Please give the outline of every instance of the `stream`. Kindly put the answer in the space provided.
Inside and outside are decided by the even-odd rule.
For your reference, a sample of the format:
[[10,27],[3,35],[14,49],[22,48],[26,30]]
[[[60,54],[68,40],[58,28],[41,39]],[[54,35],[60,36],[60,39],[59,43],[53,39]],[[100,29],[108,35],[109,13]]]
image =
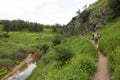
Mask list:
[[37,62],[41,59],[42,55],[42,52],[40,51],[38,52],[37,52],[33,54],[29,54],[27,58],[26,56],[26,59],[25,59],[18,65],[13,68],[13,70],[3,77],[4,78],[0,80],[25,80],[32,72],[37,66]]
[[25,70],[21,72],[19,71],[15,74],[8,78],[8,80],[24,80],[32,73],[33,69],[37,67],[36,63],[32,63],[27,65],[28,66]]

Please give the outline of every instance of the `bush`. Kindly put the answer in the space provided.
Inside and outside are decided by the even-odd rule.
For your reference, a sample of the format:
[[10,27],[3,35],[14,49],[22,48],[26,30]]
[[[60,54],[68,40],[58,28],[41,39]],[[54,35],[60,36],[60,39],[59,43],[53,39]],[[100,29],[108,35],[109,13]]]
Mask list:
[[11,36],[7,34],[9,33],[3,32],[5,33],[0,34],[0,39],[5,38],[9,38]]
[[11,70],[14,66],[15,64],[13,62],[7,61],[0,61],[0,69],[5,68],[9,70]]
[[74,54],[72,50],[69,48],[65,46],[59,46],[55,48],[56,53],[55,56],[54,56],[56,61],[60,62],[60,64],[63,64],[67,61],[71,59]]
[[50,47],[46,44],[37,44],[33,46],[33,47],[43,51],[43,53],[46,53],[49,48]]
[[52,45],[55,46],[59,45],[60,43],[61,45],[61,40],[60,36],[56,36],[52,41]]
[[119,6],[120,0],[108,0],[108,4],[111,9],[111,13],[110,13],[112,17],[112,18],[116,18],[120,16],[120,4]]
[[0,58],[8,58],[10,56],[6,53],[0,52]]
[[6,74],[8,73],[8,70],[3,68],[1,69],[0,70],[0,79]]
[[22,47],[17,50],[12,52],[10,56],[12,60],[13,59],[21,61],[24,59],[25,59],[25,56],[26,58],[28,51],[24,48]]
[[112,80],[120,80],[120,75],[119,77],[120,73],[120,65],[116,67],[114,72],[113,75]]
[[44,52],[42,53],[46,53],[49,48],[50,47],[46,44],[41,45],[41,48],[40,49]]

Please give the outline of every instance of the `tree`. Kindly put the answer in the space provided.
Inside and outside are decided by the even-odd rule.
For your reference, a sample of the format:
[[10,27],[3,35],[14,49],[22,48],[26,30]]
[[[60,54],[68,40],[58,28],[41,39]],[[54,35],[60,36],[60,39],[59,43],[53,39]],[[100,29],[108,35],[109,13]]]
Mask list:
[[8,33],[9,31],[9,20],[2,20],[2,22],[1,22],[3,26],[3,30],[7,31]]
[[87,7],[86,3],[83,7],[83,9],[84,11]]
[[82,23],[83,23],[87,22],[89,18],[90,10],[85,10],[81,13],[80,17],[82,18]]
[[36,23],[34,23],[22,20],[11,20],[13,21],[5,20],[1,20],[1,24],[3,25],[3,30],[8,31],[6,32],[11,31],[19,31],[27,29],[30,31],[38,32],[43,30],[44,25]]
[[75,13],[78,15],[80,15],[81,12],[79,8],[78,11]]

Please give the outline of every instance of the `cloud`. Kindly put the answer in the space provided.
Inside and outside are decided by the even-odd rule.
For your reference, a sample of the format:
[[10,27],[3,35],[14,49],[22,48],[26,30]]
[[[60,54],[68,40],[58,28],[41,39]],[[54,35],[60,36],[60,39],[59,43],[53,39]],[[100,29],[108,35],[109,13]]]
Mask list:
[[54,24],[56,23],[67,24],[71,19],[73,17],[76,15],[76,11],[80,8],[81,10],[82,8],[85,4],[91,3],[94,1],[92,0],[0,0],[0,19],[20,19],[27,20],[31,21],[36,22],[47,24]]

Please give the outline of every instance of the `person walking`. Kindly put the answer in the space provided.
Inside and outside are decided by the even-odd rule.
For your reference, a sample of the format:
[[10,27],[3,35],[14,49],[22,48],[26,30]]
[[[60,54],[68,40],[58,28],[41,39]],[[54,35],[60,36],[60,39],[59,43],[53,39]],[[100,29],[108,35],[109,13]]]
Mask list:
[[97,47],[98,49],[98,41],[100,37],[100,35],[94,30],[93,34],[92,35],[92,39],[93,39],[95,44]]

